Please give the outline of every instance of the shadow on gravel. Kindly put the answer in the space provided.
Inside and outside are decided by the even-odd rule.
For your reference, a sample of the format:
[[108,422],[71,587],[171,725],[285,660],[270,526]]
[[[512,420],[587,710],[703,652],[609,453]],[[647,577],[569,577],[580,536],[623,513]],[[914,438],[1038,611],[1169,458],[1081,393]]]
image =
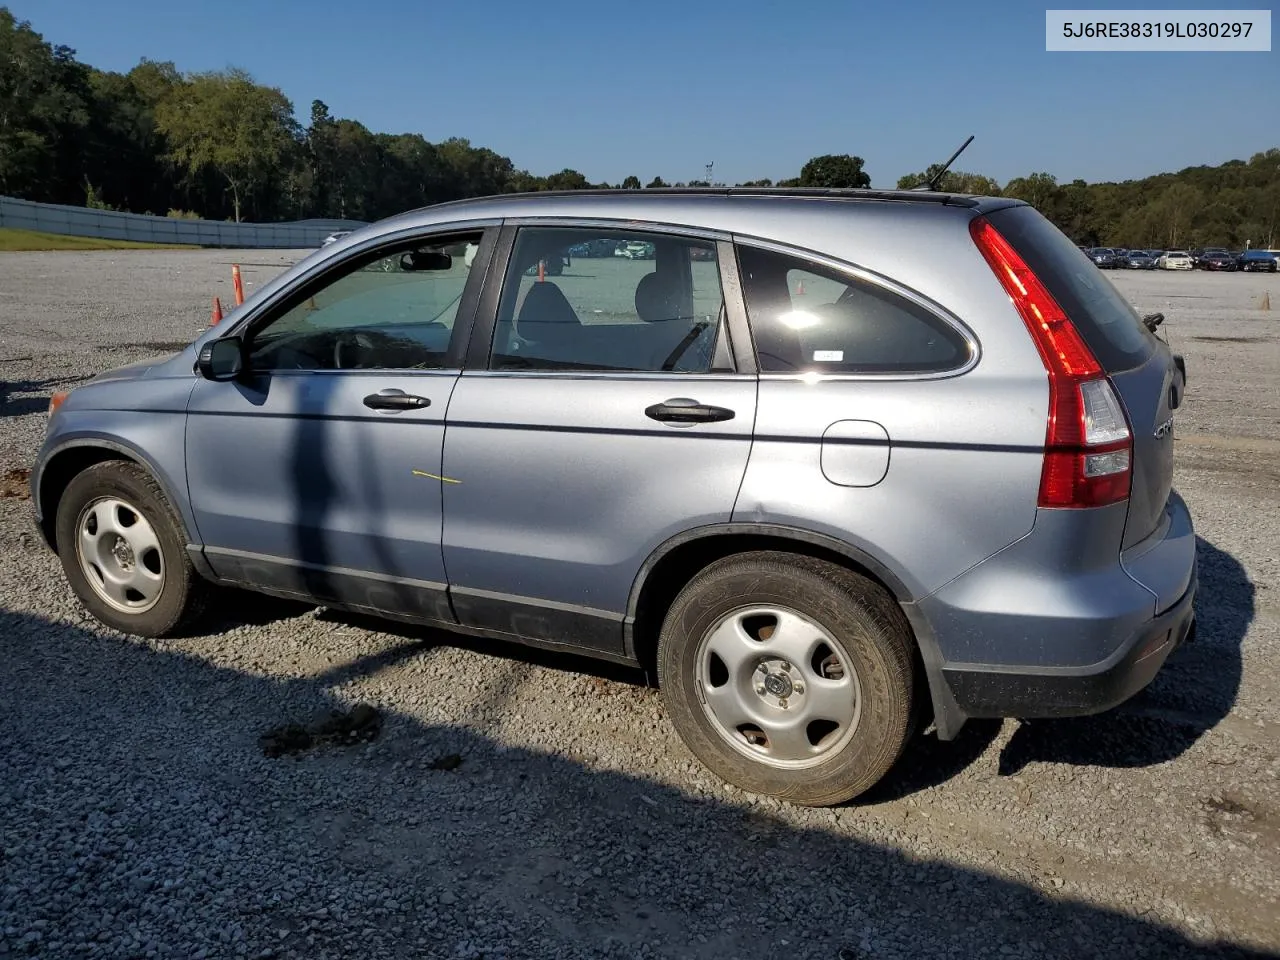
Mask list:
[[[58,377],[41,380],[6,380],[0,377],[0,418],[24,416],[30,414],[47,412],[49,406],[50,396],[54,389],[64,387],[69,388],[88,379],[87,376]],[[38,394],[35,396],[13,396],[16,394]],[[1,375],[4,368],[0,368]]]
[[215,635],[240,626],[265,626],[300,616],[315,608],[315,603],[274,597],[247,590],[226,587],[220,589],[218,595],[219,602],[191,626],[186,636],[190,637]]
[[[377,656],[313,677],[283,679],[216,667],[176,647],[127,640],[29,615],[0,610],[0,933],[0,953],[15,955],[326,957],[486,957],[900,958],[1265,957],[1231,944],[1198,944],[1167,927],[1036,890],[977,870],[903,854],[893,847],[891,829],[848,810],[800,812],[768,804],[733,804],[638,777],[586,766],[579,759],[503,746],[453,717],[428,725],[385,704],[381,737],[371,743],[277,759],[264,758],[257,737],[277,724],[342,707],[331,687],[380,668]],[[853,822],[886,842],[857,841],[832,829]],[[1015,856],[1001,862],[1031,875],[1038,868]],[[675,737],[655,719],[656,737]]]
[[961,773],[980,758],[999,734],[1003,724],[1001,720],[975,719],[967,722],[954,741],[940,741],[934,732],[918,732],[908,744],[904,754],[884,778],[871,789],[851,802],[854,806],[869,806],[893,801],[942,784]]
[[46,389],[41,383],[30,381],[10,382],[0,384],[0,418],[18,417],[36,413],[42,413],[48,410],[50,399],[48,394],[33,396],[14,396],[14,394],[26,394]]
[[405,659],[426,648],[447,647],[470,651],[520,664],[526,664],[638,686],[648,686],[644,671],[639,667],[616,663],[589,656],[540,648],[517,642],[475,637],[443,629],[398,622],[336,609],[326,609],[320,615],[322,619],[367,630],[401,637],[410,642],[401,648]]
[[1041,761],[1113,767],[1141,767],[1176,759],[1226,716],[1235,702],[1242,675],[1241,645],[1255,614],[1255,588],[1238,560],[1202,538],[1198,538],[1199,589],[1196,601],[1197,631],[1195,639],[1172,654],[1150,687],[1113,711],[1091,717],[1023,722],[1003,749],[1000,759],[1000,773],[1013,775],[1032,762]]

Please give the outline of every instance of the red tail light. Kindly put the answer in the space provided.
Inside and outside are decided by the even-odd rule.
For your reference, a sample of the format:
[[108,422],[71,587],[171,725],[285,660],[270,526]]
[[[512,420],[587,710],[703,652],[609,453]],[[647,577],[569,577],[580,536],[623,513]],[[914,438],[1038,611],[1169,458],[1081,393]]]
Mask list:
[[969,225],[973,240],[1012,300],[1033,338],[1048,374],[1050,396],[1044,460],[1038,502],[1042,508],[1080,508],[1100,506],[1124,500],[1129,496],[1132,472],[1132,435],[1121,403],[1103,369],[1066,314],[1023,259],[986,218],[978,216]]

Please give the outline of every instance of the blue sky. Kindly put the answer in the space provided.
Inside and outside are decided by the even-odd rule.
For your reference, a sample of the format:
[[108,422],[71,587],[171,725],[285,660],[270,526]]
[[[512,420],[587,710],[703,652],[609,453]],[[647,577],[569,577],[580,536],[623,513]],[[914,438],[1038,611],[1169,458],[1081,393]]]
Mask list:
[[11,11],[53,42],[74,47],[80,59],[104,69],[127,70],[143,57],[173,61],[184,72],[238,66],[287,93],[304,123],[313,98],[379,132],[419,132],[432,142],[459,135],[511,157],[517,166],[544,175],[571,165],[594,181],[661,175],[668,182],[698,178],[712,160],[717,181],[791,177],[811,155],[846,152],[862,156],[875,186],[892,186],[900,175],[944,159],[971,132],[977,137],[956,167],[1006,179],[1041,169],[1062,179],[1122,179],[1247,156],[1280,143],[1280,53],[1046,53],[1044,4],[1001,2],[971,5],[937,2],[865,4],[854,1],[590,0],[490,0],[486,2],[306,0],[8,0]]

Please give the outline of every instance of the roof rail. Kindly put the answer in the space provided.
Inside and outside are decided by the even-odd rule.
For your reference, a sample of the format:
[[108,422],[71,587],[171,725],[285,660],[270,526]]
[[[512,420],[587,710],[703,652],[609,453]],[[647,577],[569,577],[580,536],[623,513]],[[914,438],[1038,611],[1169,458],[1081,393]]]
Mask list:
[[758,187],[659,187],[635,189],[611,188],[593,188],[573,190],[539,191],[488,195],[443,202],[430,207],[497,200],[525,200],[535,198],[564,197],[614,196],[633,198],[659,196],[687,196],[807,198],[864,201],[892,201],[918,203],[931,203],[969,207],[978,206],[980,201],[977,197],[968,195],[905,190],[880,190],[861,188]]

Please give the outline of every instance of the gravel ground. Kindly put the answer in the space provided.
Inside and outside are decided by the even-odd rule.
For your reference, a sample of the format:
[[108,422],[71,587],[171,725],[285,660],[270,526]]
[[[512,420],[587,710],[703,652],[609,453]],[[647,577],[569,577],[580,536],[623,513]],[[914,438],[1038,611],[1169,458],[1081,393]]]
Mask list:
[[[1164,310],[1168,332],[1189,361],[1189,400],[1177,423],[1177,478],[1202,535],[1199,640],[1177,652],[1151,689],[1110,715],[1076,721],[973,723],[950,745],[922,734],[885,783],[853,805],[831,810],[797,809],[730,790],[704,771],[674,737],[657,694],[622,669],[429,631],[396,628],[247,595],[228,594],[220,619],[184,641],[149,642],[110,633],[83,615],[16,495],[0,499],[0,957],[762,957],[871,958],[1280,956],[1280,700],[1280,389],[1280,276],[1122,273],[1115,280],[1142,311]],[[229,302],[231,255],[222,251],[0,255],[0,372],[13,391],[0,412],[0,472],[29,465],[42,435],[48,393],[93,373],[170,350],[203,329],[214,292]],[[271,727],[360,701],[384,711],[378,740],[269,760],[257,741]],[[299,254],[240,252],[247,283],[261,282]],[[1276,312],[1258,309],[1268,289]]]

